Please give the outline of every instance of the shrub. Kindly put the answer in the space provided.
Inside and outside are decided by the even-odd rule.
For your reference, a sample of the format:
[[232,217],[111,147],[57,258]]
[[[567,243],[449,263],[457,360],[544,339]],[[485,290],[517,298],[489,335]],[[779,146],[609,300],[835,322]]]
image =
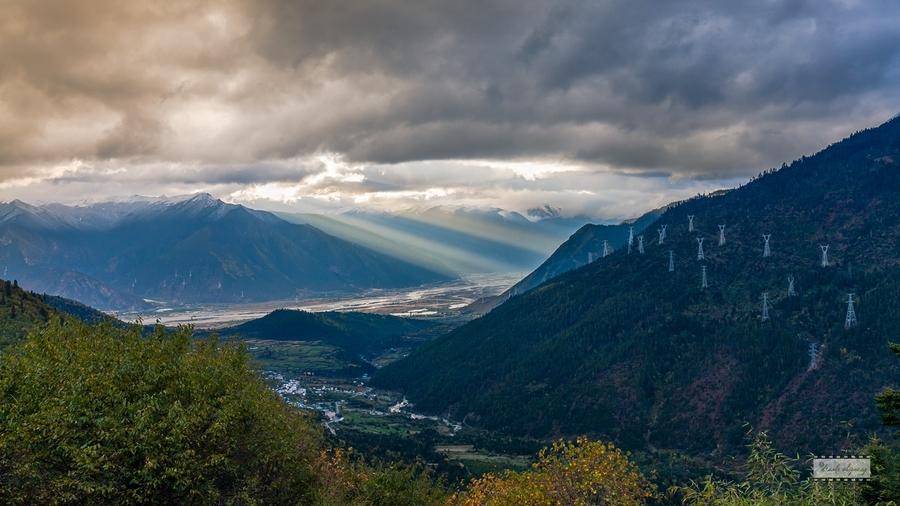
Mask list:
[[69,320],[55,320],[0,356],[0,503],[203,503],[207,504],[308,503],[314,499],[321,433],[306,417],[282,402],[258,377],[241,346],[192,339],[190,327],[168,332],[160,328],[145,337],[138,326],[120,330],[104,324],[91,327]]
[[739,482],[723,480],[708,476],[699,482],[693,482],[686,486],[670,487],[670,496],[681,499],[682,504],[690,506],[780,506],[784,505],[807,506],[850,506],[861,504],[857,483],[816,481],[810,478],[802,479],[796,467],[799,459],[789,457],[775,450],[765,431],[754,436],[748,446],[750,451],[747,459],[744,480]]
[[367,464],[347,450],[337,449],[331,451],[323,451],[321,455],[322,468],[321,477],[322,483],[317,498],[317,503],[323,506],[348,506],[357,505],[386,506],[414,506],[445,505],[447,500],[446,489],[441,482],[435,483],[432,475],[422,466],[405,466],[381,463]]

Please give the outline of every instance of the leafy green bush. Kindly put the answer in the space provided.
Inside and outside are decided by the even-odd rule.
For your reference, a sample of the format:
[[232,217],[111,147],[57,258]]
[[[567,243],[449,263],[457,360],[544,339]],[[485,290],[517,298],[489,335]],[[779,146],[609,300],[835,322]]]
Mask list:
[[318,481],[321,433],[306,417],[282,402],[260,379],[240,346],[193,340],[189,327],[167,332],[159,327],[151,336],[141,336],[141,328],[117,329],[105,323],[92,328],[71,320],[55,320],[0,356],[0,503],[159,503],[272,504],[313,502]]

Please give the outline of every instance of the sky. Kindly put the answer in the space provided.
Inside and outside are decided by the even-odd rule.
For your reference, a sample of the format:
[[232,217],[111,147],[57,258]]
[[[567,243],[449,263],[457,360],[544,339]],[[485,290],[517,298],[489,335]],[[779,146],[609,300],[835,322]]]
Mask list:
[[390,211],[439,205],[500,208],[521,211],[550,204],[564,214],[608,219],[628,217],[670,201],[737,184],[766,169],[816,151],[860,129],[875,126],[900,112],[900,6],[895,0],[621,1],[465,0],[447,1],[175,0],[163,2],[0,0],[0,199],[66,203],[208,191],[223,199],[264,208],[310,212],[364,208]]

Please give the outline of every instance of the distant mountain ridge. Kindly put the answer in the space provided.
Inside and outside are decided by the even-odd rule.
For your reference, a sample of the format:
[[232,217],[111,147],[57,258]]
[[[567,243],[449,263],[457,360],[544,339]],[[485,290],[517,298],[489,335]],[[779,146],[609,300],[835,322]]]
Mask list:
[[[610,252],[626,246],[629,234],[634,234],[634,246],[637,247],[637,239],[662,213],[667,207],[663,207],[648,212],[635,219],[627,220],[615,225],[589,223],[582,226],[564,242],[539,266],[510,288],[495,296],[478,299],[465,309],[472,314],[484,314],[513,297],[534,288],[551,279],[601,258],[605,240]],[[551,214],[556,210],[537,209],[532,212]]]
[[[575,232],[572,236],[556,249],[552,255],[530,274],[511,288],[509,292],[514,295],[522,293],[560,275],[583,266],[602,257],[604,240],[612,251],[627,246],[629,233],[634,233],[636,242],[639,235],[644,235],[645,229],[651,224],[664,212],[665,208],[660,208],[648,212],[633,220],[628,220],[616,225],[586,224]],[[650,240],[649,234],[645,239]],[[635,241],[634,248],[638,247]]]
[[292,222],[309,224],[338,237],[421,266],[453,276],[489,272],[514,272],[529,271],[541,263],[558,244],[590,219],[584,216],[562,217],[559,210],[548,207],[530,210],[531,219],[519,213],[495,209],[446,208],[437,207],[391,214],[358,210],[326,215],[279,213],[282,217]]
[[[403,390],[418,409],[445,414],[488,429],[546,438],[586,433],[611,439],[633,449],[671,449],[716,460],[740,453],[747,424],[771,434],[779,447],[801,454],[859,447],[869,432],[881,428],[872,399],[884,385],[900,385],[900,370],[886,347],[900,326],[900,118],[858,133],[816,154],[764,174],[740,188],[678,203],[663,212],[649,228],[667,225],[667,237],[660,245],[656,233],[646,234],[645,255],[620,249],[607,257],[550,279],[379,371],[373,384]],[[854,294],[859,325],[843,328],[849,292]],[[822,266],[820,245],[829,245],[827,266]],[[771,234],[770,256],[764,257],[764,234]],[[787,295],[788,277],[794,277],[796,296]],[[762,319],[763,293],[768,303],[769,319]],[[725,224],[725,243],[719,246],[719,224]],[[708,288],[701,287],[702,268],[706,267]],[[694,232],[688,231],[688,215],[695,216]],[[698,240],[703,239],[704,259],[699,259]],[[668,272],[670,250],[675,272]]]
[[30,290],[63,296],[106,309],[122,309],[146,306],[145,299],[185,302],[231,302],[288,298],[307,293],[412,286],[449,279],[444,275],[389,257],[329,235],[313,227],[288,223],[273,214],[223,202],[207,194],[198,194],[187,198],[116,202],[86,206],[32,206],[18,201],[0,204],[0,265],[8,278],[14,278]]

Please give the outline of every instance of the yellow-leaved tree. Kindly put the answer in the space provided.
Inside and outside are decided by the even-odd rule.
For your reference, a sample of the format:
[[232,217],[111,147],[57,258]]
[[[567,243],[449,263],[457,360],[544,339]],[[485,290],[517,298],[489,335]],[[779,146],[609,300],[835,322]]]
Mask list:
[[500,475],[488,474],[472,482],[468,490],[457,495],[452,501],[461,506],[490,505],[544,506],[557,505],[610,505],[625,506],[642,504],[655,494],[655,489],[621,450],[609,443],[592,441],[585,437],[580,437],[573,441],[558,441],[548,448],[543,449],[530,470],[521,472],[508,471]]

